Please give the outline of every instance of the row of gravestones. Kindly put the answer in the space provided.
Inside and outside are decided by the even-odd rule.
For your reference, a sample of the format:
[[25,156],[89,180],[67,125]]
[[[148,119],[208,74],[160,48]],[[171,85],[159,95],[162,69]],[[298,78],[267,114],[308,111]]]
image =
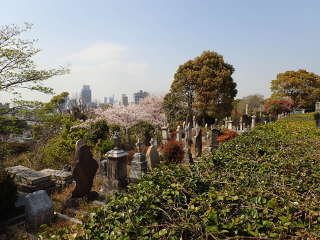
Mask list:
[[154,142],[151,138],[150,145],[145,154],[142,150],[142,144],[139,139],[136,145],[137,151],[133,156],[131,163],[130,171],[127,171],[128,161],[128,154],[125,150],[121,149],[120,138],[118,134],[116,133],[113,138],[114,138],[115,147],[105,155],[105,159],[101,161],[100,172],[103,179],[103,185],[101,191],[106,193],[110,193],[116,190],[125,188],[129,182],[137,182],[137,180],[141,178],[142,174],[146,173],[150,170],[157,167],[160,163],[160,157]]
[[[203,130],[197,123],[193,123],[193,129],[190,123],[187,124],[184,122],[182,127],[178,126],[176,131],[176,135],[175,139],[183,143],[184,147],[184,154],[185,154],[184,158],[185,162],[193,163],[195,158],[199,158],[202,154],[203,148],[203,143],[205,140],[206,150],[210,152],[214,149],[218,147],[218,143],[217,138],[221,133],[219,129],[215,128],[212,124],[209,128],[207,124]],[[162,139],[164,145],[169,139],[170,141],[169,135],[169,131],[168,127],[161,127],[162,135]],[[193,144],[195,151],[195,156],[192,156],[191,150]]]

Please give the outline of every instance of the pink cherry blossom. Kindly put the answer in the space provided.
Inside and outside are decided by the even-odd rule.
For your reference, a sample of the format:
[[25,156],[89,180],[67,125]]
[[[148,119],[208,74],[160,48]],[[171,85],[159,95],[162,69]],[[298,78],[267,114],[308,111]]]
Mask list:
[[157,96],[149,96],[144,99],[138,104],[126,106],[115,105],[107,109],[103,109],[99,108],[94,110],[95,117],[84,122],[79,124],[77,127],[88,128],[91,124],[100,120],[104,120],[110,124],[118,124],[126,128],[131,127],[140,121],[146,121],[156,126],[160,126],[166,124],[166,118],[163,109],[162,110],[163,97]]

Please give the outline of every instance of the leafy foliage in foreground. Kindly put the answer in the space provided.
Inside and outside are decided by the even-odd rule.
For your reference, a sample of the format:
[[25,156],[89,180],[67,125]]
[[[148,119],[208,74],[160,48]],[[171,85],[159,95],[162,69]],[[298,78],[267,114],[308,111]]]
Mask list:
[[316,129],[311,115],[298,115],[270,124],[256,127],[254,131],[244,134],[221,145],[219,149],[206,159],[201,162],[191,166],[177,165],[165,166],[148,174],[137,185],[131,185],[127,193],[119,193],[103,208],[96,211],[84,227],[84,231],[77,239],[240,239],[260,239],[264,237],[279,239],[318,239],[320,235],[320,166],[319,162],[320,130]]

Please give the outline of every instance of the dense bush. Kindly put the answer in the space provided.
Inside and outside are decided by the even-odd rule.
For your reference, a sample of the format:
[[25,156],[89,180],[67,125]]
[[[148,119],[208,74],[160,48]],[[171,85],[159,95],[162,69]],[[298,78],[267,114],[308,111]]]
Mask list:
[[176,165],[164,166],[149,173],[136,185],[130,185],[127,193],[118,193],[102,208],[93,213],[90,219],[81,230],[78,239],[265,239],[269,238],[280,239],[320,239],[320,166],[319,162],[320,146],[320,130],[315,128],[312,115],[298,115],[283,119],[275,123],[258,126],[252,131],[224,143],[209,157],[200,162],[193,165]]
[[4,170],[0,165],[0,216],[0,221],[6,220],[12,211],[15,207],[15,203],[17,196],[17,188],[13,180]]
[[182,161],[184,156],[184,152],[182,143],[178,141],[174,140],[169,140],[168,142],[164,144],[163,149],[163,153],[164,159],[170,163],[177,163]]
[[217,139],[218,142],[223,142],[229,140],[230,140],[238,136],[237,132],[232,130],[224,130],[222,133],[222,135],[218,136]]

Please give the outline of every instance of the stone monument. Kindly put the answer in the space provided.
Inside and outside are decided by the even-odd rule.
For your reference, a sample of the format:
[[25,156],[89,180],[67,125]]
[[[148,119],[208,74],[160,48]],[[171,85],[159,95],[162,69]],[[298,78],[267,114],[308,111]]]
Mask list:
[[101,173],[105,179],[102,187],[102,191],[109,192],[120,189],[124,188],[127,184],[127,159],[128,153],[121,149],[120,146],[121,145],[119,133],[115,132],[113,139],[115,147],[105,155],[106,159],[101,162]]
[[196,128],[195,144],[195,149],[196,157],[200,157],[202,153],[202,129],[199,127]]
[[320,112],[320,102],[316,102],[315,105],[315,112]]
[[176,134],[176,140],[180,142],[182,141],[182,134],[183,132],[180,125],[177,127]]
[[191,133],[192,130],[191,129],[190,123],[188,123],[185,130],[184,147],[184,160],[189,163],[193,163],[193,160],[191,150],[191,146],[192,142]]
[[151,138],[150,145],[147,150],[146,157],[147,161],[148,169],[152,169],[158,167],[158,166],[160,163],[160,158],[159,154],[157,150],[157,148],[154,143],[154,140],[152,139]]
[[54,214],[52,201],[44,190],[40,190],[26,195],[24,201],[25,208],[26,222],[28,226],[32,229],[36,229],[43,224],[49,224],[52,222]]
[[76,186],[72,193],[72,198],[77,198],[86,196],[90,193],[94,178],[98,168],[98,163],[94,160],[91,152],[89,147],[81,140],[79,140],[76,144],[75,162],[72,174],[73,177],[76,182]]
[[254,129],[256,125],[256,116],[254,115],[252,116],[251,129]]
[[168,127],[166,126],[165,126],[161,128],[162,138],[162,144],[168,143],[167,142],[169,139]]
[[148,167],[145,154],[142,150],[142,144],[140,141],[140,139],[138,139],[138,141],[136,145],[137,150],[138,151],[134,154],[133,159],[131,162],[131,168],[129,176],[131,182],[135,182],[141,178],[143,173],[147,173]]

